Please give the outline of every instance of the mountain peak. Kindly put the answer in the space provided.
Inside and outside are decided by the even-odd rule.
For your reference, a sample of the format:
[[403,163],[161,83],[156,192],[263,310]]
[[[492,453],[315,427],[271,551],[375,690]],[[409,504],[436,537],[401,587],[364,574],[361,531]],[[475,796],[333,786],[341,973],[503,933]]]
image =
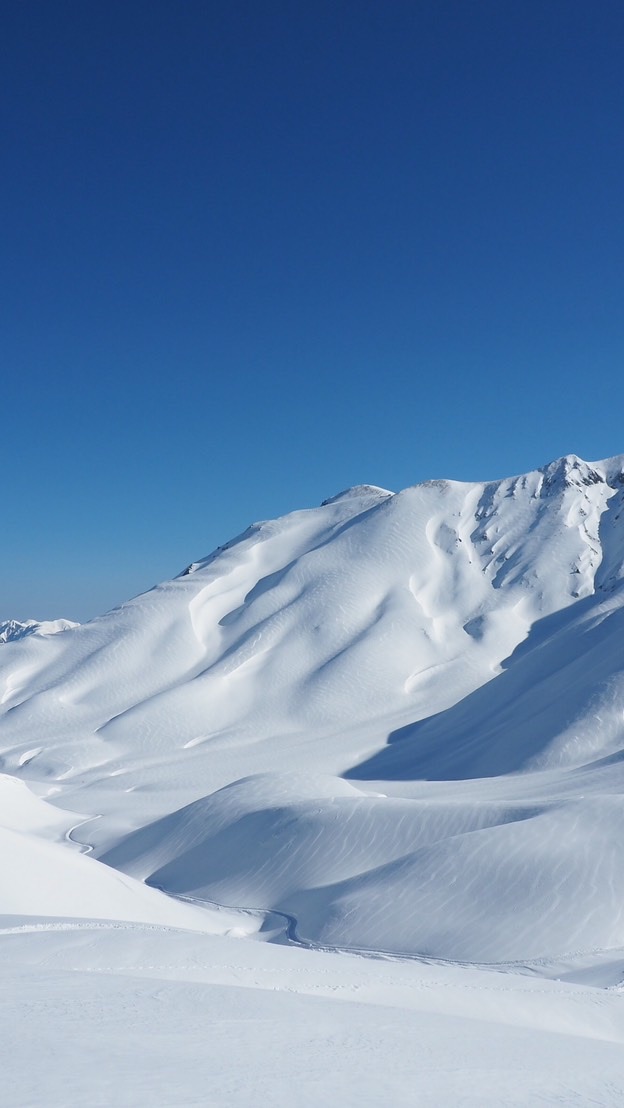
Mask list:
[[394,493],[381,487],[368,484],[362,484],[356,486],[350,487],[322,501],[321,507],[325,507],[343,501],[367,498],[374,500],[383,500],[394,495]]
[[607,482],[605,473],[600,471],[595,464],[588,463],[574,454],[568,454],[540,468],[538,472],[544,476],[543,488],[552,489],[556,491],[575,486],[588,486]]

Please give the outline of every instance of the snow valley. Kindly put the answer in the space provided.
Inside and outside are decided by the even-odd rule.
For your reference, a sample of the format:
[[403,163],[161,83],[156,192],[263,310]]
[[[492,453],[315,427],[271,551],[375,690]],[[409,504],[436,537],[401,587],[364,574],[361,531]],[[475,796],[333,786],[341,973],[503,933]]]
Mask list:
[[624,1102],[624,658],[624,456],[590,464],[571,455],[524,476],[476,485],[433,480],[396,494],[367,485],[351,489],[314,508],[255,525],[172,580],[85,625],[8,622],[0,628],[1,920],[4,1104],[248,1105],[265,1096],[275,1104],[620,1104]]

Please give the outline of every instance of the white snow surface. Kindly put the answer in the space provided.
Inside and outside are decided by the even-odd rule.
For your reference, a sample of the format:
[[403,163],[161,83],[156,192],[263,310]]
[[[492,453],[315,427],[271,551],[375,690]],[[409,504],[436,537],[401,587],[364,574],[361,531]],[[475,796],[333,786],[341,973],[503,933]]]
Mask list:
[[530,474],[490,483],[426,482],[396,494],[369,485],[350,489],[315,508],[257,524],[178,576],[85,625],[5,624],[0,629],[0,939],[3,944],[3,1104],[253,1104],[263,1096],[277,1104],[624,1104],[624,868],[621,855],[624,823],[624,456],[590,464],[570,455]]

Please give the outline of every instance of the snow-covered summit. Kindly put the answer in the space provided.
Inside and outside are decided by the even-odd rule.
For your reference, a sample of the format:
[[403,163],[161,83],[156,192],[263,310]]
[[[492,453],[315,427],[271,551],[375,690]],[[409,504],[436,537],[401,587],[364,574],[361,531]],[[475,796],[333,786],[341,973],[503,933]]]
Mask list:
[[390,491],[377,486],[365,484],[347,488],[323,501],[321,507],[323,507],[343,501],[366,501],[372,504],[386,499],[394,494]]

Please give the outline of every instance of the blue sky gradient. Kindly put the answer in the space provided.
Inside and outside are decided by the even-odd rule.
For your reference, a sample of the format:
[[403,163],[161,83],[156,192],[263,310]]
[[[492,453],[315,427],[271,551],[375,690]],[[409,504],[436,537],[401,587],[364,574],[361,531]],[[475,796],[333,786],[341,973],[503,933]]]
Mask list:
[[89,618],[180,570],[255,520],[316,503],[350,484],[368,482],[396,489],[426,478],[488,479],[528,470],[570,451],[590,459],[623,452],[622,403],[624,211],[624,8],[618,3],[427,0],[423,2],[258,2],[32,0],[5,7],[0,77],[5,160],[1,350],[4,386],[4,534],[0,566],[0,618]]

